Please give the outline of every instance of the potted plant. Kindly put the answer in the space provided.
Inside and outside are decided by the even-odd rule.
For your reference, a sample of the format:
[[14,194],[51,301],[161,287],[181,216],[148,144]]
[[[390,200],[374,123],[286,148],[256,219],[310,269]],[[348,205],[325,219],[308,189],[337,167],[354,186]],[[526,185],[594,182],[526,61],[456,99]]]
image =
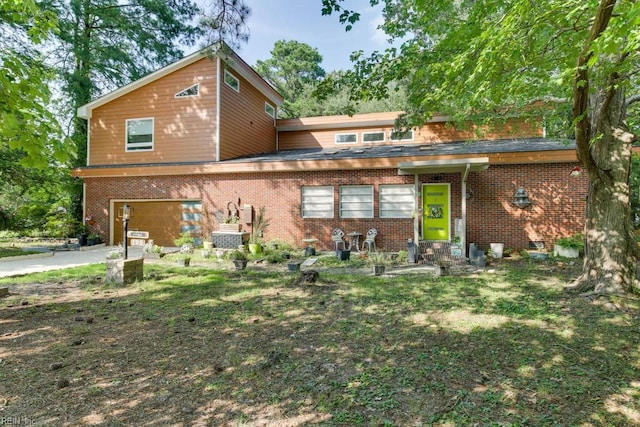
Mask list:
[[247,262],[247,258],[244,252],[242,252],[238,250],[234,250],[230,252],[229,251],[228,258],[232,261],[233,261],[236,270],[243,270],[246,268]]
[[85,224],[80,223],[77,227],[76,230],[76,236],[78,240],[78,244],[81,246],[87,246],[88,228]]
[[100,238],[99,234],[95,233],[90,233],[87,237],[87,246],[92,246],[100,243]]
[[207,237],[203,239],[203,249],[210,252],[213,248],[213,243],[210,237]]
[[389,260],[387,256],[384,252],[378,251],[376,252],[370,252],[368,255],[368,259],[369,263],[373,266],[373,271],[376,276],[384,274],[386,270],[386,266],[389,264]]
[[151,241],[146,243],[143,247],[143,257],[146,259],[158,259],[162,257],[163,253],[163,247],[161,246],[156,245]]
[[575,234],[568,237],[564,237],[557,240],[554,244],[554,256],[557,256],[569,258],[578,258],[580,250],[584,249],[584,238],[582,234]]
[[180,247],[180,252],[187,252],[191,253],[192,251],[195,239],[189,232],[184,232],[176,239],[174,239],[174,244],[178,247]]
[[224,218],[222,223],[219,226],[219,230],[225,232],[240,232],[242,224],[239,221],[239,217],[234,214],[228,216]]
[[270,222],[271,221],[265,218],[265,207],[260,207],[257,212],[253,222],[252,229],[249,241],[249,250],[252,254],[256,255],[262,253],[262,247],[261,243],[264,233]]

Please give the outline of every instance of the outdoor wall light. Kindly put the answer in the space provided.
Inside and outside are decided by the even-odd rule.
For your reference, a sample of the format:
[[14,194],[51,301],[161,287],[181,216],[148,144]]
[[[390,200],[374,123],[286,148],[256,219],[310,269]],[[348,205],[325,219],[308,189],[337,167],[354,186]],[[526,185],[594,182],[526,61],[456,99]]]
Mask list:
[[520,187],[521,188],[518,188],[514,196],[514,199],[513,204],[522,209],[523,209],[531,205],[531,202],[524,188]]

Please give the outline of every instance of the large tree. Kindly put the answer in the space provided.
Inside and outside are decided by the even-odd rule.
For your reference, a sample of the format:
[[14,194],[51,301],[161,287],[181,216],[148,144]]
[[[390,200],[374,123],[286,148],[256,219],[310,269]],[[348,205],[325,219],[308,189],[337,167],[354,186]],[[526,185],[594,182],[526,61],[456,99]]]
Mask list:
[[[188,0],[42,0],[43,7],[57,15],[59,22],[58,40],[54,47],[52,65],[58,69],[62,78],[63,98],[68,101],[66,114],[69,118],[70,125],[68,131],[78,151],[76,166],[86,165],[87,147],[87,121],[76,117],[77,108],[91,101],[100,95],[131,82],[160,67],[168,64],[184,56],[183,48],[193,46],[200,38],[209,44],[225,38],[233,45],[245,40],[248,35],[245,23],[250,11],[241,0],[211,0],[207,3]],[[80,219],[82,189],[79,183],[75,186],[74,215]]]
[[[413,110],[408,123],[416,123],[435,112],[447,113],[459,118],[491,119],[512,109],[522,111],[537,100],[558,101],[557,108],[544,110],[548,121],[563,116],[563,104],[570,107],[578,158],[589,177],[585,235],[586,246],[583,272],[572,288],[596,294],[631,292],[635,290],[636,251],[630,212],[629,175],[632,143],[636,138],[626,124],[626,105],[637,98],[627,93],[638,86],[640,31],[640,2],[633,0],[495,0],[418,2],[407,0],[371,0],[372,5],[384,3],[385,22],[382,27],[389,35],[403,40],[400,48],[373,54],[369,59],[360,56],[350,77],[365,94],[383,94],[384,83],[399,76],[410,76],[409,94]],[[341,21],[351,23],[358,19],[358,13],[343,8],[343,0],[323,0],[323,14],[339,12]]]
[[320,65],[323,59],[318,50],[302,42],[278,40],[271,51],[271,58],[264,60],[258,60],[254,68],[283,95],[285,102],[279,113],[280,117],[288,118],[299,117],[301,107],[298,103],[304,90],[318,83],[325,75],[325,71]]
[[51,56],[62,77],[62,88],[65,98],[68,99],[72,125],[70,131],[78,150],[77,166],[85,165],[86,159],[86,121],[75,117],[76,108],[89,102],[97,96],[139,78],[157,67],[162,66],[183,56],[180,44],[192,45],[200,32],[193,24],[199,10],[195,2],[188,0],[167,1],[163,0],[42,0],[43,7],[57,15],[59,20],[58,42]]
[[[20,174],[13,173],[18,169],[22,170],[24,166],[43,168],[56,161],[64,161],[72,154],[65,142],[56,116],[51,113],[49,84],[53,81],[54,73],[44,65],[43,60],[36,46],[45,42],[55,30],[57,24],[55,15],[45,12],[32,0],[0,0],[0,26],[3,36],[0,41],[0,155],[3,159],[0,163],[0,175],[4,182],[20,181]],[[11,164],[9,158],[16,163]]]

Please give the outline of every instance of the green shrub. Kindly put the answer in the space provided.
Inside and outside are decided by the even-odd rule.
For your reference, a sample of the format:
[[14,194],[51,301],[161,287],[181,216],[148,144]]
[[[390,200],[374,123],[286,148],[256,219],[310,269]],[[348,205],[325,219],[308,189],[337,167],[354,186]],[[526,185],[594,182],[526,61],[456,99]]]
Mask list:
[[584,249],[584,238],[583,234],[579,233],[568,237],[564,237],[556,240],[555,245],[559,245],[566,248],[570,248],[580,250]]
[[227,252],[226,257],[229,260],[233,260],[231,261],[238,260],[247,260],[247,256],[245,253],[238,250],[235,250]]
[[188,232],[180,233],[180,237],[174,240],[174,244],[178,247],[182,247],[184,245],[189,245],[193,246],[195,238]]

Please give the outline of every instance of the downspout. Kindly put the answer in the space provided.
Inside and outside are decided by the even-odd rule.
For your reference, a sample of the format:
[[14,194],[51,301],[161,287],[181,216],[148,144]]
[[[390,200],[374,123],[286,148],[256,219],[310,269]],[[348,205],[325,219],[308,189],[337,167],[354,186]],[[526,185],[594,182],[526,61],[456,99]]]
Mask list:
[[462,253],[463,259],[466,259],[467,254],[466,243],[466,235],[467,213],[467,187],[466,182],[468,175],[470,171],[470,163],[467,163],[464,172],[462,173],[461,188],[461,202],[462,224],[461,237]]
[[415,214],[414,223],[414,243],[418,246],[420,238],[419,230],[422,210],[420,205],[421,201],[421,195],[420,188],[419,175],[415,173],[414,178],[414,187],[415,195],[414,210]]
[[217,74],[216,83],[216,108],[215,121],[216,119],[215,128],[215,134],[216,146],[215,161],[220,161],[220,109],[221,101],[220,103],[221,87],[221,60],[218,55],[216,58],[216,70]]
[[[275,147],[275,151],[278,152],[279,152],[279,132],[277,128],[277,120],[274,116],[273,126],[274,125],[275,130],[276,134]],[[276,108],[276,118],[277,116],[277,106]]]

